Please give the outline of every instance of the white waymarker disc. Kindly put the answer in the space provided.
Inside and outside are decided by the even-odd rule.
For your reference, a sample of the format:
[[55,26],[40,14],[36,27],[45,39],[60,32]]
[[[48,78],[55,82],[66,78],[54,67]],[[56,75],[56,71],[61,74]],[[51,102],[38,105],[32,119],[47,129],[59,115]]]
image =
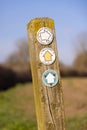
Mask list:
[[44,45],[46,45],[50,44],[53,40],[53,35],[52,31],[48,28],[47,27],[43,27],[39,29],[37,33],[37,39],[39,42],[40,43]]
[[43,64],[48,65],[52,64],[55,60],[55,53],[52,48],[45,48],[41,50],[39,56],[40,60]]

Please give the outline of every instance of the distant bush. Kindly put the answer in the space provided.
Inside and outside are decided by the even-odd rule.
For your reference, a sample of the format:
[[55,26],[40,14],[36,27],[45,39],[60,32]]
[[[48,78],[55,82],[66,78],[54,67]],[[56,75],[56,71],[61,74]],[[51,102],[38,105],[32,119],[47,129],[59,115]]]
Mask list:
[[12,86],[14,86],[16,82],[16,76],[14,72],[15,71],[13,71],[10,69],[8,69],[2,66],[0,66],[0,90],[5,90]]
[[31,82],[32,81],[31,72],[29,69],[23,70],[23,65],[21,69],[22,70],[17,71],[19,70],[13,70],[13,69],[9,67],[8,69],[8,67],[0,66],[0,92],[2,90],[6,90],[12,87],[13,87],[18,83],[22,83]]
[[[7,67],[5,66],[0,66],[0,91],[2,90],[6,90],[12,87],[13,87],[18,83],[23,83],[30,82],[32,81],[32,77],[30,67],[27,63],[27,65],[20,64],[22,65],[16,65],[16,64],[14,65],[10,64],[12,65],[7,65]],[[77,70],[70,67],[68,67],[64,65],[60,64],[60,73],[62,77],[68,77],[83,76],[87,76],[87,72],[83,71],[77,71]]]

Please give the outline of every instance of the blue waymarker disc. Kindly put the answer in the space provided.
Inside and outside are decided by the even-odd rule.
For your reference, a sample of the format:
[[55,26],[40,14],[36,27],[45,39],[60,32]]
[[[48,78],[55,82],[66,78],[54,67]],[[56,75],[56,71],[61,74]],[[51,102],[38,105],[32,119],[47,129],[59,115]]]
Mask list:
[[56,72],[56,71],[50,69],[48,70],[47,70],[43,73],[42,78],[43,83],[48,87],[54,87],[58,82],[58,76]]

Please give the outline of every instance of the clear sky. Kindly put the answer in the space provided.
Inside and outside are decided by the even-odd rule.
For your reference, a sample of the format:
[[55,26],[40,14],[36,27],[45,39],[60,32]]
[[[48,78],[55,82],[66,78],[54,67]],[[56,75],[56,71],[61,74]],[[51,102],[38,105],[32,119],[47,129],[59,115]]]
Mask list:
[[38,17],[49,17],[53,19],[54,19],[55,23],[56,33],[57,43],[59,55],[59,59],[66,64],[71,64],[74,58],[75,54],[74,47],[74,43],[73,43],[76,37],[78,37],[78,35],[84,32],[87,32],[87,0],[42,0],[44,1],[38,0],[0,0],[0,62],[2,62],[7,58],[9,54],[13,52],[16,46],[16,42],[20,39],[23,38],[27,38],[27,34],[26,25],[31,19]]

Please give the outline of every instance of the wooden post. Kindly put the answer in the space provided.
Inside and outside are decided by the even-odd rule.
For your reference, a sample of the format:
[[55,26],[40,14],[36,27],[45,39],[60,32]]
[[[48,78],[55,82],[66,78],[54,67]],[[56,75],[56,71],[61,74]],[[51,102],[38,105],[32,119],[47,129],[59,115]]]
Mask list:
[[[63,98],[61,82],[60,78],[59,65],[57,49],[56,43],[56,39],[54,26],[54,22],[52,19],[48,18],[37,18],[30,21],[27,26],[28,34],[29,47],[30,59],[32,73],[33,83],[34,93],[36,112],[38,126],[38,130],[65,130],[64,111],[63,102]],[[45,38],[45,37],[49,39],[47,41]],[[49,72],[49,76],[47,77],[46,77],[48,74]],[[42,55],[42,59],[40,58]],[[43,60],[47,60],[46,62]],[[51,35],[52,33],[54,35]],[[51,53],[52,55],[52,56],[50,55]],[[44,54],[46,56],[44,57]],[[53,62],[48,62],[51,61]],[[53,59],[51,59],[52,57]],[[54,73],[55,71],[55,75]],[[53,76],[53,80],[52,78]],[[51,31],[51,34],[50,33]],[[40,41],[41,40],[43,41]],[[54,58],[53,57],[54,55]]]

